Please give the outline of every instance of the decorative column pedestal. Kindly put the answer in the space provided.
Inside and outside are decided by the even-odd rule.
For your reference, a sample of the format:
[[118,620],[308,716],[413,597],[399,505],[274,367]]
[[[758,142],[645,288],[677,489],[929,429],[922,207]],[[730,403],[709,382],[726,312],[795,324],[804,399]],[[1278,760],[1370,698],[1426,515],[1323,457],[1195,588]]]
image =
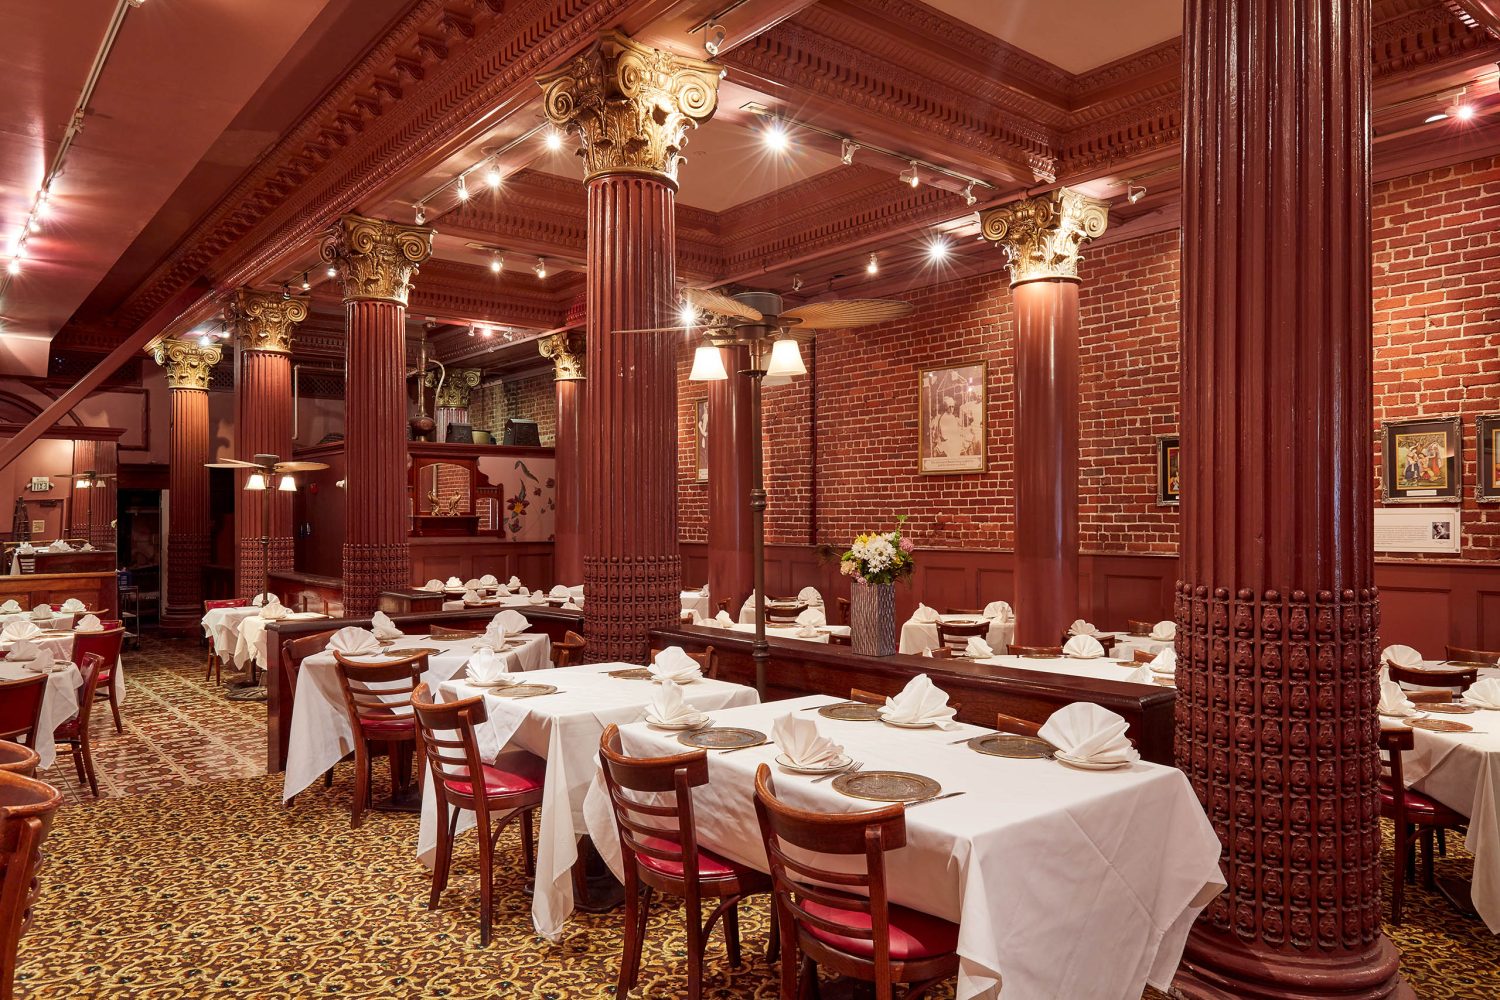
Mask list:
[[[307,305],[302,301],[240,288],[228,310],[229,325],[236,347],[235,458],[250,462],[257,455],[274,455],[283,461],[292,458],[292,419],[291,352],[296,324],[307,317]],[[266,569],[290,569],[294,566],[293,494],[277,490],[273,481],[266,490],[248,491],[243,488],[249,472],[236,472],[235,510],[236,558],[236,593],[243,598],[253,597],[261,589]],[[270,504],[270,548],[263,548],[264,504]],[[262,566],[263,557],[269,561],[269,567]]]
[[[1191,998],[1378,998],[1413,995],[1399,976],[1397,951],[1381,931],[1377,737],[1378,594],[1373,584],[1371,440],[1370,5],[1364,0],[1188,0],[1186,10],[1182,306],[1182,521],[1177,616],[1176,763],[1190,778],[1222,842],[1227,890],[1207,907],[1190,936],[1176,985]],[[1287,481],[1292,455],[1307,474]]]
[[426,386],[435,389],[434,401],[435,439],[438,443],[448,441],[447,430],[450,424],[469,425],[469,407],[473,391],[481,381],[482,371],[478,369],[448,368],[439,384],[439,374],[435,371],[429,371],[425,380]]
[[750,367],[748,347],[739,346],[719,347],[724,366],[731,378],[708,382],[708,425],[709,513],[707,542],[710,597],[715,607],[727,598],[731,615],[736,616],[754,589],[754,537],[750,496],[753,475],[751,391],[750,380],[736,375]]
[[554,583],[566,586],[576,586],[584,582],[584,506],[582,453],[584,436],[582,426],[582,416],[587,387],[583,360],[569,333],[555,334],[538,342],[539,353],[553,361],[556,393],[555,471],[557,504],[554,521]]
[[170,395],[169,494],[169,531],[166,548],[167,580],[161,624],[165,630],[178,633],[198,632],[203,613],[202,566],[209,561],[210,539],[209,473],[206,464],[211,460],[208,395],[211,368],[222,358],[220,346],[200,347],[186,340],[165,340],[156,345],[152,356],[166,372]]
[[585,620],[589,657],[596,661],[645,662],[650,628],[675,624],[679,619],[681,577],[677,517],[676,436],[676,343],[670,336],[621,332],[670,325],[675,314],[675,200],[677,166],[688,128],[711,117],[717,105],[718,66],[645,47],[616,32],[605,32],[594,47],[559,70],[540,78],[546,114],[553,125],[581,136],[588,205],[587,286],[587,365],[591,383],[585,400],[584,486],[589,502],[584,560]]
[[1078,558],[1078,265],[1082,243],[1103,233],[1107,225],[1107,203],[1064,189],[984,212],[981,219],[984,237],[1005,247],[1009,255],[1016,333],[1016,467],[1025,473],[1016,477],[1014,604],[1017,642],[1028,645],[1056,645],[1079,611]]
[[322,257],[334,265],[342,282],[347,313],[346,358],[346,522],[343,552],[343,591],[345,614],[353,618],[373,614],[379,592],[411,587],[408,520],[405,312],[411,280],[432,251],[434,230],[350,215],[337,222],[322,245]]

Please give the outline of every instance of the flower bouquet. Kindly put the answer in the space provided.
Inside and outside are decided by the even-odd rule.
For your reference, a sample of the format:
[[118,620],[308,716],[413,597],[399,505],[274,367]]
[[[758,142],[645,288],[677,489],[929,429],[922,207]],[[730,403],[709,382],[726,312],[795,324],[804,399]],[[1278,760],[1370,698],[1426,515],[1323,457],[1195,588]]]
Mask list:
[[902,515],[897,517],[897,529],[889,532],[860,534],[840,559],[840,573],[851,578],[851,646],[854,652],[874,656],[892,655],[896,651],[895,632],[894,582],[914,573],[913,542],[902,535],[900,528],[907,518]]

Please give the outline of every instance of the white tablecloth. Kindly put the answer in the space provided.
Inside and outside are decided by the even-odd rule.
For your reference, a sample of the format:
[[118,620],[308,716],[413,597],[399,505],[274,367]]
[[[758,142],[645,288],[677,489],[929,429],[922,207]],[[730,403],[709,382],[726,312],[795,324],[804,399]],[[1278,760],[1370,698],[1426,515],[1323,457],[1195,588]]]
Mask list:
[[[799,635],[800,626],[777,626],[768,624],[766,628],[767,638],[794,639],[807,642],[828,643],[830,634],[848,635],[849,626],[815,626],[819,631],[816,636],[805,636]],[[735,632],[753,635],[755,628],[753,623],[735,623],[728,629]],[[701,625],[712,628],[718,627],[705,622]]]
[[701,619],[713,618],[715,612],[709,595],[697,590],[685,590],[680,593],[682,613],[696,612]]
[[[72,660],[74,640],[72,634],[66,635],[42,636],[32,640],[33,644],[51,651],[56,660]],[[116,704],[123,705],[126,699],[126,681],[122,657],[116,660],[115,671]],[[0,641],[0,652],[8,652],[14,641]],[[81,683],[81,675],[74,683]]]
[[[939,645],[936,623],[918,622],[909,618],[901,627],[898,652],[905,654],[920,654]],[[989,620],[990,627],[987,642],[994,651],[1003,652],[1013,642],[1014,630],[1014,619],[1004,620],[998,618]],[[956,619],[973,620],[974,615],[945,615],[939,617],[946,622]]]
[[[270,622],[256,614],[240,618],[235,634],[235,642],[230,659],[236,669],[247,671],[252,660],[257,667],[263,670],[267,665],[266,629]],[[288,622],[314,620],[328,618],[325,614],[313,612],[291,612],[276,620]]]
[[222,659],[232,662],[237,643],[240,624],[246,619],[257,617],[260,609],[252,606],[215,608],[205,613],[202,619],[202,625],[205,636],[211,641],[215,653]]
[[[1177,769],[1139,762],[1119,771],[1079,771],[1048,760],[1017,760],[980,755],[951,741],[981,728],[964,725],[955,730],[903,730],[877,723],[838,722],[815,717],[821,731],[837,741],[868,769],[915,770],[966,796],[911,808],[907,817],[908,846],[885,859],[891,901],[960,923],[958,1000],[1001,997],[1005,1000],[1138,1000],[1147,982],[1165,991],[1177,967],[1189,928],[1199,912],[1224,886],[1219,870],[1220,845],[1185,776]],[[710,784],[694,791],[698,841],[715,852],[764,871],[766,864],[753,804],[753,774],[778,751],[770,745],[732,754],[709,753]],[[773,766],[778,794],[791,805],[820,812],[855,812],[872,805]],[[598,767],[585,809],[589,832],[614,870],[620,872],[619,841]],[[722,712],[716,721],[770,732],[775,718],[797,708],[834,700],[813,696]],[[633,755],[656,756],[676,751],[670,736],[634,724],[622,728],[623,747]]]
[[57,612],[51,617],[40,619],[33,618],[29,612],[22,612],[9,614],[0,614],[0,629],[11,622],[21,620],[30,621],[44,629],[70,629],[74,621],[74,614],[70,612]]
[[[49,674],[38,727],[33,748],[40,757],[39,768],[49,769],[55,761],[54,731],[57,727],[78,713],[78,688],[81,682],[80,671],[69,662],[67,668]],[[0,678],[14,680],[32,677],[34,673],[16,664],[0,661]]]
[[[545,791],[540,813],[532,919],[536,932],[553,941],[559,938],[574,905],[571,870],[578,858],[577,840],[584,832],[583,803],[595,773],[600,735],[609,723],[623,724],[639,720],[655,689],[651,681],[607,677],[606,671],[628,668],[631,664],[613,663],[539,671],[527,681],[557,685],[559,693],[534,698],[507,699],[456,681],[440,686],[443,701],[484,693],[489,719],[478,731],[481,754],[490,761],[506,748],[521,748],[546,759]],[[682,686],[682,695],[689,704],[712,714],[733,706],[752,704],[758,699],[753,688],[706,679]],[[423,863],[430,867],[435,861],[437,810],[429,773],[424,792],[418,852]],[[473,826],[473,813],[464,810],[457,829],[461,832]]]
[[1100,636],[1113,636],[1115,641],[1108,654],[1116,659],[1125,660],[1132,659],[1135,651],[1139,650],[1154,655],[1167,648],[1172,648],[1175,643],[1171,640],[1160,640],[1147,637],[1132,636],[1125,632],[1101,632]]
[[[354,748],[352,728],[349,723],[332,652],[326,650],[305,658],[301,663],[293,704],[282,798],[287,800],[309,786]],[[430,656],[423,680],[433,689],[459,672],[474,652],[474,639],[436,641],[427,636],[414,635],[398,640],[393,648],[414,647],[438,648],[440,652]],[[525,633],[521,644],[505,650],[510,670],[538,670],[550,665],[550,639],[544,633]]]
[[[978,659],[976,663],[998,665],[1017,669],[1124,682],[1127,676],[1137,669],[1138,665],[1121,665],[1109,656],[1092,659],[1079,659],[1064,657],[1035,658],[1009,655]],[[1161,686],[1174,686],[1172,675],[1157,675],[1156,683]]]

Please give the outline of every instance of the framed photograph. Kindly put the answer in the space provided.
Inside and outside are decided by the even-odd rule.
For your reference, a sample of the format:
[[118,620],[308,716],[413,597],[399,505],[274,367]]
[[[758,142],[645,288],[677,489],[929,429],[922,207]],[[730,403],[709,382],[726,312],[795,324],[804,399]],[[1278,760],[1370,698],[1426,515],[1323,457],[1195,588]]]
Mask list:
[[1477,462],[1476,501],[1483,503],[1500,502],[1500,414],[1485,414],[1476,416],[1477,432]]
[[919,373],[919,396],[918,457],[920,474],[957,474],[983,472],[987,470],[986,427],[987,365],[981,362],[972,365],[924,370]]
[[1462,441],[1461,417],[1453,416],[1383,422],[1382,427],[1383,500],[1387,503],[1415,503],[1456,502],[1461,499]]
[[708,400],[701,400],[696,403],[696,424],[695,428],[696,456],[696,477],[698,482],[705,482],[709,479],[708,458]]
[[1156,465],[1157,499],[1158,505],[1180,505],[1180,436],[1176,434],[1157,435],[1156,444]]

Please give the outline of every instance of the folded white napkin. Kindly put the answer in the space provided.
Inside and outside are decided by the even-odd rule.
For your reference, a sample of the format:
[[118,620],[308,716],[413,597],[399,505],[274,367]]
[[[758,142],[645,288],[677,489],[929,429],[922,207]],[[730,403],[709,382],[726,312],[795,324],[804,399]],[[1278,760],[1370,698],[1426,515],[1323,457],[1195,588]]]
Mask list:
[[1175,674],[1177,662],[1176,654],[1173,648],[1168,647],[1162,650],[1150,661],[1149,666],[1153,672],[1163,674]]
[[658,652],[648,669],[653,678],[659,680],[670,680],[679,684],[692,682],[702,678],[701,665],[678,646],[670,646]]
[[1039,731],[1040,737],[1050,743],[1067,756],[1077,760],[1099,763],[1110,763],[1140,760],[1139,754],[1125,734],[1128,727],[1127,721],[1119,715],[1091,702],[1074,702],[1053,713]]
[[570,599],[581,602],[584,598],[584,586],[580,584],[568,588]]
[[467,665],[467,677],[476,683],[488,685],[521,683],[522,677],[511,674],[505,657],[497,654],[489,648],[480,648],[470,658]]
[[479,582],[482,586],[490,588],[498,586],[498,578],[492,574],[486,574],[479,578]]
[[347,656],[372,654],[381,650],[376,636],[369,630],[354,626],[348,626],[338,630],[330,637],[327,648]]
[[695,625],[700,625],[705,622],[699,612],[695,609],[688,609],[682,613],[682,619],[688,624]]
[[15,599],[5,601],[3,605],[0,605],[0,614],[16,614],[22,611],[20,604]]
[[929,676],[924,673],[912,678],[901,692],[887,699],[886,704],[878,710],[883,719],[896,723],[907,724],[931,723],[942,729],[954,728],[955,710],[948,705],[948,696],[934,685]]
[[503,649],[507,636],[507,630],[502,626],[497,624],[492,621],[485,631],[476,641],[476,645],[498,650]]
[[[517,596],[528,597],[532,595],[532,592],[527,588],[523,586],[520,587],[512,588],[512,592]],[[545,595],[541,591],[537,591],[537,596],[541,596],[545,599]]]
[[397,627],[389,616],[384,611],[376,611],[372,617],[371,630],[378,639],[395,639],[403,637],[404,633]]
[[973,658],[984,658],[993,656],[995,652],[983,636],[971,636],[967,641],[964,652],[966,656]]
[[1155,640],[1162,641],[1175,641],[1176,629],[1175,621],[1167,620],[1163,620],[1155,624],[1151,630],[1150,637]]
[[731,628],[735,624],[734,620],[727,611],[721,610],[712,618],[704,619],[700,622],[704,627]]
[[772,738],[777,746],[794,765],[802,767],[816,767],[831,764],[843,755],[843,748],[828,737],[821,735],[816,724],[812,719],[789,713],[776,719],[773,723]]
[[47,547],[47,551],[56,553],[73,551],[72,547],[63,539],[58,539],[52,543]]
[[697,591],[700,596],[706,597],[710,596],[710,588],[708,584],[705,584]]
[[1079,636],[1097,636],[1098,630],[1094,625],[1082,619],[1078,619],[1073,622],[1068,630],[1070,635]]
[[79,632],[97,632],[103,630],[102,624],[99,618],[93,614],[89,614],[77,621],[74,627],[74,631]]
[[75,613],[84,611],[86,606],[80,599],[75,598],[71,598],[62,603],[61,610],[64,612]]
[[546,594],[541,590],[537,590],[528,595],[528,601],[530,605],[539,606],[547,604],[548,598]]
[[260,610],[259,617],[263,619],[272,621],[284,619],[291,612],[273,596]]
[[1416,714],[1417,709],[1397,682],[1387,680],[1381,683],[1379,702],[1377,708],[1378,714],[1395,717],[1404,717]]
[[823,610],[817,607],[808,607],[797,615],[796,624],[804,626],[826,626],[826,616]]
[[274,594],[259,593],[252,598],[251,605],[255,607],[261,607],[268,599],[275,600],[280,600]]
[[418,589],[430,592],[437,592],[442,590],[444,586],[443,582],[438,579],[434,578],[429,580]]
[[36,550],[34,545],[29,542],[20,542],[17,547],[17,554],[31,555],[34,554]]
[[90,542],[86,542],[78,548],[80,552],[91,552],[95,550],[94,546]]
[[560,584],[554,586],[548,593],[548,597],[555,598],[566,599],[572,596],[568,587]]
[[706,718],[704,713],[688,704],[683,698],[680,685],[670,680],[664,680],[654,691],[646,708],[645,717],[648,723],[660,725],[675,725],[695,723]]
[[809,586],[801,589],[797,596],[799,602],[807,604],[811,608],[822,608],[824,604],[823,598],[816,588]]
[[1131,683],[1155,685],[1155,678],[1148,664],[1141,664],[1129,672],[1122,680]]
[[1088,659],[1102,657],[1104,651],[1101,643],[1091,635],[1085,634],[1075,635],[1066,642],[1062,648],[1065,656],[1076,658]]
[[569,600],[565,601],[561,608],[567,610],[582,610],[582,606],[578,604],[571,598]]
[[798,626],[795,635],[801,638],[816,638],[821,634],[818,628],[810,624]]
[[1013,616],[1013,612],[1009,604],[1003,601],[994,601],[987,604],[983,613],[984,618],[992,620],[1009,621]]
[[1407,667],[1419,665],[1423,658],[1420,652],[1412,647],[1405,645],[1395,644],[1385,648],[1382,652],[1381,657],[1382,663],[1392,663],[1398,666]]
[[936,610],[920,602],[912,617],[913,621],[921,623],[935,623],[939,621],[941,617]]
[[456,576],[450,576],[444,583],[445,588],[462,589],[463,585],[462,581]]
[[469,590],[478,590],[482,585],[478,578],[471,578],[462,585]]
[[514,575],[509,578],[507,582],[507,586],[514,591],[521,589],[522,585],[520,579]]
[[465,589],[462,596],[463,601],[467,603],[476,603],[480,601],[480,596],[475,589]]
[[51,651],[24,639],[14,644],[7,657],[8,661],[24,664],[29,669],[40,671],[49,671],[54,658]]
[[500,584],[494,588],[495,592],[497,596],[507,596],[511,595],[511,591],[508,585]]
[[1493,710],[1500,710],[1500,678],[1491,677],[1478,680],[1465,691],[1462,697],[1464,702],[1478,708]]
[[31,638],[43,631],[40,626],[31,621],[24,619],[18,619],[6,624],[0,632],[0,639],[15,640],[23,640]]
[[46,603],[35,606],[31,612],[33,617],[38,618],[51,618],[54,614],[54,610],[51,605]]
[[529,629],[531,625],[530,620],[523,614],[515,610],[507,609],[499,612],[493,616],[489,628],[497,627],[512,635],[518,634]]

